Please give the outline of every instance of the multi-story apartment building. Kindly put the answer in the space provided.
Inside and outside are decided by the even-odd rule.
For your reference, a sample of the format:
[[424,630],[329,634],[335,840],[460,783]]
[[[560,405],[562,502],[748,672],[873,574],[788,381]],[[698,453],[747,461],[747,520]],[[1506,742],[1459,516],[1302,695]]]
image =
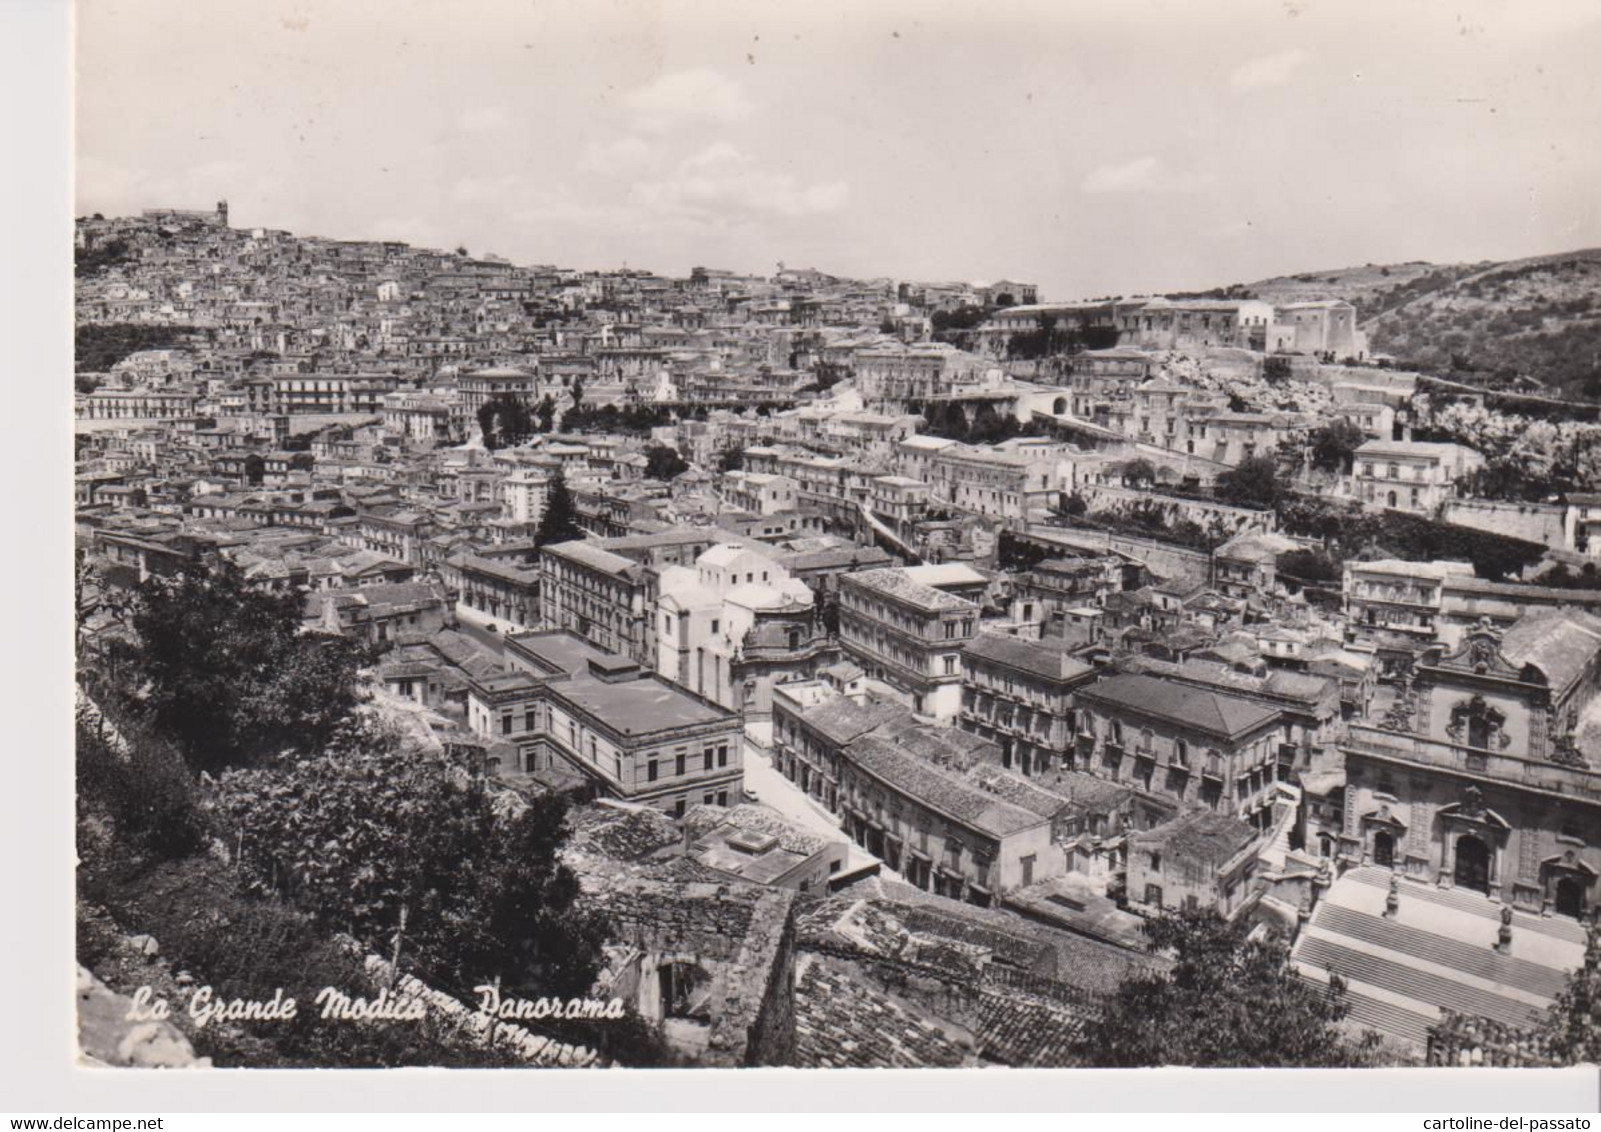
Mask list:
[[903,706],[884,702],[868,702],[842,695],[827,682],[815,680],[790,682],[773,689],[773,766],[802,790],[835,813],[839,811],[839,752],[857,738],[894,721],[908,722],[911,716]]
[[903,694],[915,713],[938,720],[951,720],[961,711],[961,651],[975,636],[980,609],[976,604],[912,580],[902,568],[887,568],[842,575],[839,579],[839,637],[846,652],[871,675]]
[[849,744],[839,762],[839,806],[852,837],[916,886],[952,898],[988,907],[1011,890],[1066,873],[1065,855],[1052,841],[1052,819],[1001,798],[948,769],[933,764],[898,742],[871,733]]
[[383,375],[357,376],[339,376],[324,374],[298,374],[271,379],[271,402],[267,412],[292,415],[311,414],[383,414],[385,407],[385,398],[395,390],[397,382],[394,377]]
[[1411,665],[1423,648],[1436,640],[1445,584],[1452,578],[1473,578],[1473,569],[1468,563],[1444,562],[1424,563],[1387,559],[1362,562],[1348,560],[1343,569],[1342,588],[1347,640],[1374,650],[1382,675],[1393,676]]
[[508,398],[518,400],[531,410],[535,407],[538,399],[538,376],[532,371],[518,366],[508,366],[471,370],[458,377],[458,385],[461,415],[468,421],[475,420],[478,410],[490,400]]
[[[1052,818],[1009,801],[962,773],[958,750],[966,750],[966,761],[981,763],[996,756],[992,748],[957,732],[913,723],[903,707],[875,702],[857,703],[814,681],[781,685],[774,692],[774,766],[841,817],[851,839],[922,889],[988,906],[1007,891],[1065,873],[1067,854],[1053,842]],[[973,749],[951,746],[959,738]]]
[[1044,515],[1060,501],[1061,493],[1071,485],[1064,463],[1056,457],[1007,452],[985,447],[954,445],[935,453],[929,461],[933,494],[962,510],[1016,521]]
[[505,740],[516,749],[516,766],[499,768],[524,772],[553,769],[579,774],[604,794],[681,816],[691,804],[738,805],[743,791],[742,732],[738,716],[646,671],[630,659],[601,651],[571,633],[546,631],[511,637],[506,640],[506,660],[512,672],[470,681],[467,719],[472,732],[487,740]]
[[1073,740],[1073,691],[1094,681],[1098,672],[1048,644],[983,632],[963,650],[963,689],[959,727],[1000,746],[1002,766],[1027,776],[1043,774],[1061,766]]
[[537,567],[501,558],[488,558],[469,552],[448,557],[441,563],[440,574],[446,585],[456,596],[457,614],[488,621],[502,631],[523,631],[535,628],[539,620],[539,588],[540,572]]
[[415,511],[399,509],[366,511],[359,516],[358,531],[361,545],[364,549],[385,555],[413,566],[422,566],[426,551],[425,542],[436,528],[427,515]]
[[1383,439],[1367,441],[1354,454],[1350,488],[1355,499],[1379,506],[1431,515],[1456,495],[1458,482],[1485,465],[1485,458],[1473,449],[1457,444]]
[[176,391],[98,389],[77,399],[75,414],[79,420],[172,420],[194,416],[197,397],[193,392]]
[[1595,707],[1601,698],[1601,617],[1571,609],[1531,613],[1504,631],[1486,624],[1468,633],[1457,647],[1435,646],[1417,667],[1415,679],[1380,726],[1353,725],[1341,745],[1346,759],[1343,802],[1318,836],[1325,854],[1396,869],[1425,882],[1481,893],[1522,909],[1584,919],[1601,904],[1601,724]]
[[540,553],[539,618],[546,627],[567,630],[602,649],[629,657],[639,663],[649,662],[647,634],[645,630],[647,571],[640,563],[604,548],[599,542],[582,540],[544,546]]
[[1104,606],[1108,597],[1124,590],[1128,569],[1123,559],[1113,554],[1093,557],[1047,559],[1036,564],[1032,569],[1013,578],[1013,609],[1015,619],[1025,623],[1041,623],[1047,631],[1065,619],[1071,611]]
[[723,498],[729,505],[759,516],[795,510],[799,505],[799,487],[795,480],[787,476],[752,472],[732,471],[724,474],[718,485]]
[[1281,711],[1259,703],[1144,675],[1121,675],[1078,689],[1073,696],[1077,730],[1075,765],[1175,801],[1181,808],[1203,807],[1239,818],[1261,830],[1270,823],[1281,744],[1289,739]]

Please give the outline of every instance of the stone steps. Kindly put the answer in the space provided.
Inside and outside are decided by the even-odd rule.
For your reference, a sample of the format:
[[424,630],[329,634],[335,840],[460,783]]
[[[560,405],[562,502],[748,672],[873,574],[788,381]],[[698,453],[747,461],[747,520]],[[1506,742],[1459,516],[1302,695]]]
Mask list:
[[1519,1026],[1526,1026],[1541,1019],[1541,1012],[1529,1004],[1459,983],[1432,972],[1423,971],[1308,933],[1297,944],[1294,955],[1296,961],[1310,968],[1332,971],[1351,984],[1368,984],[1424,1003]]
[[[1475,915],[1498,923],[1502,905],[1493,902],[1481,893],[1451,889],[1441,889],[1428,884],[1412,881],[1403,884],[1401,891],[1402,899],[1420,899],[1455,910]],[[1562,917],[1545,917],[1516,912],[1514,916],[1514,929],[1534,931],[1562,941],[1582,945],[1586,942],[1585,929],[1575,921]],[[1362,867],[1350,871],[1345,876],[1362,884],[1387,890],[1392,874],[1390,870],[1376,867]]]
[[1496,983],[1553,999],[1562,992],[1566,981],[1560,973],[1523,959],[1498,954],[1488,945],[1494,930],[1487,928],[1483,946],[1435,935],[1417,928],[1342,907],[1325,904],[1319,908],[1313,925],[1330,933],[1349,937],[1376,947],[1421,959]]

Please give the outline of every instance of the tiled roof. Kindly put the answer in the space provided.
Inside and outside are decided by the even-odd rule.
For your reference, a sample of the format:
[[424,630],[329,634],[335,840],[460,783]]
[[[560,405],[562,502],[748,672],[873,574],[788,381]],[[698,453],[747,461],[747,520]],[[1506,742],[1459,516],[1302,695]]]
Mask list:
[[1159,847],[1175,858],[1202,864],[1221,865],[1248,846],[1259,835],[1253,828],[1233,817],[1204,809],[1189,811],[1152,829],[1134,835],[1137,845]]
[[1053,680],[1070,680],[1093,672],[1092,667],[1070,657],[1064,650],[1042,642],[1027,641],[1005,635],[985,632],[979,635],[963,649],[965,654]]
[[1278,717],[1279,712],[1248,701],[1144,675],[1124,675],[1110,678],[1076,692],[1078,702],[1090,702],[1129,710],[1222,737],[1231,738],[1270,724]]
[[910,713],[898,705],[883,703],[859,704],[844,696],[833,698],[804,711],[802,717],[806,724],[838,746],[843,746],[882,725]]
[[895,1068],[956,1067],[973,1062],[972,1049],[954,1038],[946,1028],[842,968],[836,969],[820,958],[808,956],[802,958],[795,989],[795,1044],[793,1065],[800,1068]]
[[975,611],[979,608],[971,602],[915,581],[903,569],[891,567],[857,572],[846,576],[850,584],[893,597],[927,611]]
[[1038,815],[987,793],[952,773],[941,770],[888,740],[869,735],[853,741],[844,751],[845,757],[897,792],[991,836],[1002,837],[1039,825],[1045,820]]
[[1045,1068],[1078,1065],[1072,1053],[1073,1046],[1085,1024],[1084,1016],[1066,1007],[1040,998],[997,991],[986,987],[979,991],[977,1034],[980,1054],[984,1059],[1017,1068]]
[[1548,612],[1527,614],[1506,630],[1501,640],[1500,651],[1502,657],[1517,666],[1532,665],[1544,674],[1549,685],[1560,693],[1581,676],[1601,648],[1601,617],[1574,608]]

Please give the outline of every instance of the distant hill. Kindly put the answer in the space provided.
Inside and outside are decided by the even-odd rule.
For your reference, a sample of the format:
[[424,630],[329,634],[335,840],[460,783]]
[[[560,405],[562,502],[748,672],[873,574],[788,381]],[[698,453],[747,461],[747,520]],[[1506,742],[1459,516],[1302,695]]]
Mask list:
[[1279,277],[1221,289],[1216,294],[1249,295],[1278,303],[1340,297],[1355,304],[1375,350],[1428,371],[1503,390],[1515,388],[1601,402],[1601,248],[1511,261],[1448,265],[1417,262],[1344,268]]

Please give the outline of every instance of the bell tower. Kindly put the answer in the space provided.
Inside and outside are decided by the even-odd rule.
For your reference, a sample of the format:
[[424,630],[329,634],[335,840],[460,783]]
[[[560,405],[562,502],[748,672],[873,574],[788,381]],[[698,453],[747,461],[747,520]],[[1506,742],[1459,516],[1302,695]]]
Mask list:
[[219,224],[224,227],[228,227],[229,223],[229,212],[227,200],[218,200],[216,207],[216,213]]

